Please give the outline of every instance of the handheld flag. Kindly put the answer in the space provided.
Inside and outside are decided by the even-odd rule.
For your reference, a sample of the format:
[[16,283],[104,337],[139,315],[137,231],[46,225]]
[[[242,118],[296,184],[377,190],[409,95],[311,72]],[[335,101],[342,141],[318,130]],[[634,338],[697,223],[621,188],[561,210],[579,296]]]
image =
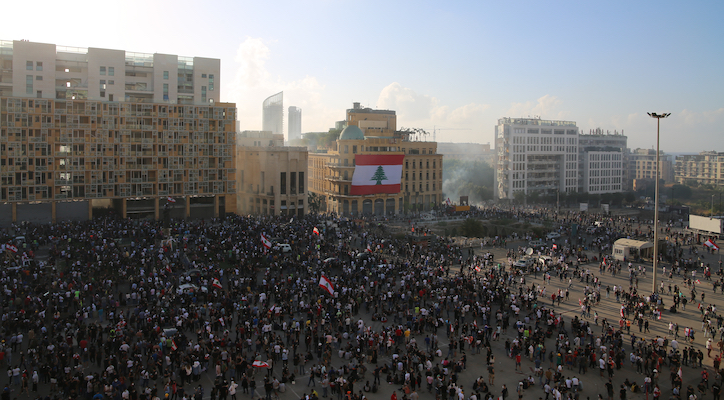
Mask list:
[[313,232],[315,234],[318,236],[320,235],[320,232],[317,227],[314,227]]
[[18,248],[14,245],[10,244],[7,244],[5,248],[14,253],[16,253],[18,252]]
[[268,363],[259,360],[255,360],[254,362],[253,360],[252,366],[259,368],[268,368],[270,367]]
[[334,288],[330,280],[326,276],[322,275],[319,282],[319,286],[323,289],[328,292],[329,296],[334,294]]
[[271,241],[267,239],[264,235],[265,234],[261,234],[261,240],[263,245],[266,249],[270,249],[272,246],[272,245]]
[[178,349],[177,344],[176,346],[175,340],[172,340],[171,343],[171,349],[174,351]]
[[219,280],[216,278],[215,277],[212,281],[212,286],[219,289],[222,289],[223,287]]
[[167,196],[167,202],[172,203],[176,203],[176,200],[173,198],[169,196],[168,198]]
[[710,248],[714,250],[719,250],[719,246],[710,239],[709,239],[703,244]]

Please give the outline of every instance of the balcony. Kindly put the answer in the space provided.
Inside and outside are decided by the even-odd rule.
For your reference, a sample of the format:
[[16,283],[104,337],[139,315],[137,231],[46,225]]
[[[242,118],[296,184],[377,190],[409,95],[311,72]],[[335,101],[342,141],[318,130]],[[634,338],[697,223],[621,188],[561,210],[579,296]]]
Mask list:
[[338,182],[351,182],[351,179],[345,179],[342,177],[331,175],[325,175],[324,178],[326,180]]
[[344,165],[337,163],[325,163],[324,166],[330,168],[350,168],[354,169],[355,167],[355,165]]

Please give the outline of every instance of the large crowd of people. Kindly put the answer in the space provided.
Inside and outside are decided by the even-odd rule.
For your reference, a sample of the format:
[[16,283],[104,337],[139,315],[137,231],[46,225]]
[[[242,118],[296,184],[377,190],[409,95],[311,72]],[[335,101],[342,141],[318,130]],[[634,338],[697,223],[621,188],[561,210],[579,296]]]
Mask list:
[[[605,397],[613,398],[612,376],[629,362],[644,378],[627,377],[621,393],[643,391],[654,394],[666,390],[684,399],[683,368],[712,373],[701,379],[697,391],[718,393],[722,384],[718,370],[724,329],[715,305],[704,302],[703,290],[692,272],[696,271],[716,288],[722,281],[691,237],[667,226],[671,244],[661,256],[668,278],[681,277],[673,290],[662,285],[657,294],[638,290],[638,281],[646,270],[605,256],[615,237],[651,234],[651,227],[629,218],[609,218],[600,222],[597,234],[561,240],[558,246],[536,249],[541,261],[525,272],[493,258],[490,247],[474,253],[419,226],[414,235],[393,233],[386,223],[311,214],[305,217],[234,216],[208,221],[174,221],[167,228],[160,222],[109,218],[38,226],[25,224],[3,232],[7,240],[2,249],[2,339],[0,355],[8,370],[3,399],[28,397],[133,400],[235,399],[239,396],[277,398],[294,384],[295,394],[308,400],[334,396],[340,400],[359,400],[372,397],[384,385],[395,385],[394,399],[417,400],[419,396],[432,395],[438,398],[485,400],[516,393],[519,397],[576,398],[591,379],[590,368],[607,380]],[[564,237],[571,237],[571,225],[592,226],[595,218],[587,214],[490,208],[473,211],[472,216],[483,219],[509,219],[552,223]],[[663,314],[685,308],[684,288],[692,290],[691,302],[700,303],[703,335],[694,337],[695,327],[670,327],[670,336],[646,334],[651,324],[666,325]],[[512,388],[495,383],[496,358],[509,358],[522,373],[524,361],[532,370]],[[598,317],[597,306],[610,296],[620,303],[620,321]],[[577,301],[568,297],[572,285],[581,284],[580,313],[571,318],[555,308]],[[486,365],[472,385],[460,380],[473,358]],[[622,282],[614,288],[602,286],[601,276],[616,273]],[[720,333],[719,342],[706,341],[707,356],[693,343]],[[702,366],[704,357],[714,357],[715,369]],[[509,254],[511,261],[526,250],[512,247]],[[505,244],[510,238],[491,238],[491,244]],[[289,244],[290,251],[274,247],[274,243]],[[320,286],[322,276],[331,283]]]

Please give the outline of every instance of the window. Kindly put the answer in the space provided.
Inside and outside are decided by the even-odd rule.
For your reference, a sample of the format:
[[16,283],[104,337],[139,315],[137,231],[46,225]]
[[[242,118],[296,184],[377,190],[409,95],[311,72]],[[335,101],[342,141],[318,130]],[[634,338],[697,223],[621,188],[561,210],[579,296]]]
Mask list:
[[106,68],[105,66],[101,66],[100,69],[100,75],[106,75]]
[[285,195],[287,190],[285,189],[287,188],[286,181],[286,172],[281,172],[280,175],[280,194]]
[[26,78],[26,94],[32,94],[33,92],[33,82],[34,78],[33,75],[27,75]]
[[114,67],[109,67],[108,70],[108,75],[110,76],[114,76]]
[[214,76],[213,74],[209,74],[209,91],[213,91],[214,89]]
[[297,191],[297,183],[296,179],[297,177],[297,173],[295,172],[290,172],[290,194],[294,195]]
[[27,61],[26,64],[26,70],[33,70],[33,62],[31,61]]
[[36,93],[36,97],[38,98],[42,98],[42,91],[38,90]]
[[163,79],[168,80],[169,78],[169,71],[163,71]]
[[[299,172],[299,194],[304,194],[305,192],[304,183],[305,185],[305,178],[304,180],[305,175],[304,172]],[[301,201],[300,199],[300,203],[301,205]]]
[[114,80],[109,80],[108,83],[110,85],[114,85]]
[[43,71],[43,63],[41,62],[36,62],[36,71]]
[[163,86],[163,99],[164,101],[168,101],[169,99],[169,84],[164,83]]
[[203,78],[207,78],[207,74],[202,74],[201,77]]
[[109,101],[114,101],[113,96],[113,94],[109,94]]
[[38,75],[37,77],[36,75],[36,81],[41,81],[43,80],[43,76]]
[[205,103],[207,99],[207,90],[206,86],[202,86],[201,89],[201,101]]

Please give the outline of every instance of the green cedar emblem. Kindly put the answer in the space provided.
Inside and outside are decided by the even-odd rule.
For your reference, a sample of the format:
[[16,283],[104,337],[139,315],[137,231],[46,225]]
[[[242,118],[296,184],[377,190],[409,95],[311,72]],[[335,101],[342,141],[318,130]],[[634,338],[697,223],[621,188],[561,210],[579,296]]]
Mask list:
[[374,175],[373,175],[371,180],[372,180],[376,181],[376,185],[381,185],[383,180],[388,180],[384,172],[384,170],[382,166],[378,166],[378,167]]

